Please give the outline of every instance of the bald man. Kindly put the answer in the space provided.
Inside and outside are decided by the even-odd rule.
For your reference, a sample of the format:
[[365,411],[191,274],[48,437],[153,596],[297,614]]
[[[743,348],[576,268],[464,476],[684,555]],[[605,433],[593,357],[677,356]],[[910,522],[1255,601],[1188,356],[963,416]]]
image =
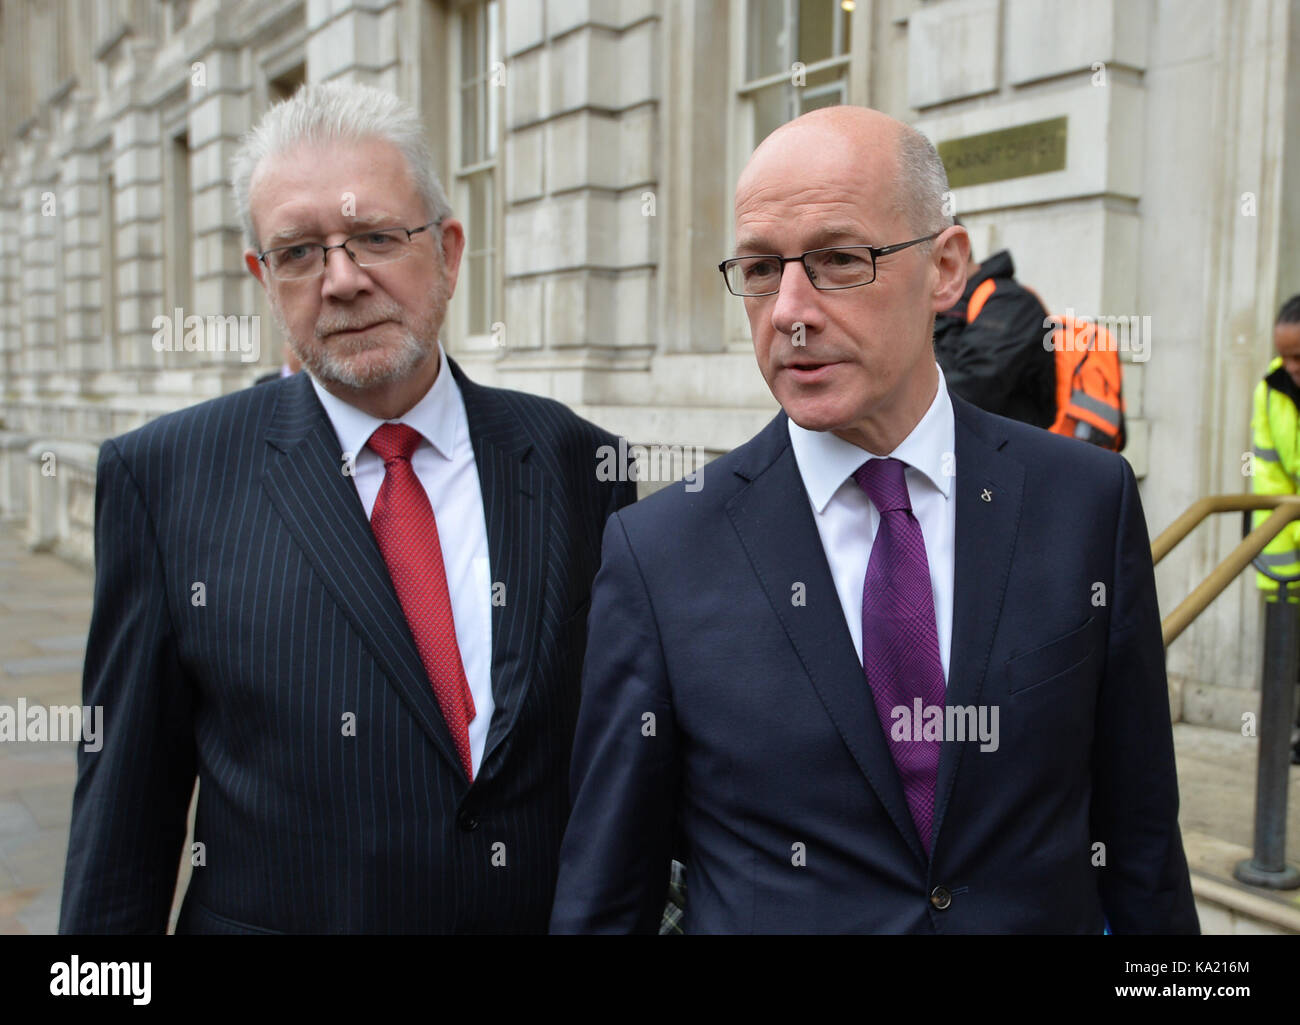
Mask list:
[[1198,931],[1181,839],[1163,651],[1147,534],[1133,473],[1119,456],[982,412],[947,391],[933,355],[932,319],[962,294],[969,254],[967,233],[942,212],[946,180],[935,151],[917,132],[875,111],[843,107],[814,111],[774,132],[755,152],[735,191],[736,255],[719,265],[727,288],[746,307],[759,369],[783,409],[759,435],[710,466],[703,490],[675,486],[609,517],[593,594],[580,716],[571,773],[574,807],[564,840],[552,932],[652,932],[658,924],[672,857],[686,863],[685,932],[1093,933]]

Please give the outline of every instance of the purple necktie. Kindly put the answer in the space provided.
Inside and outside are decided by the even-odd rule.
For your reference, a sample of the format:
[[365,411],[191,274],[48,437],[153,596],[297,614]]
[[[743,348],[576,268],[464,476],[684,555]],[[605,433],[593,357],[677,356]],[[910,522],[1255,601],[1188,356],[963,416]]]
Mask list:
[[[917,701],[924,709],[945,707],[945,684],[939,652],[934,601],[923,535],[911,508],[902,461],[892,458],[868,460],[852,475],[881,515],[864,582],[862,605],[862,649],[865,674],[923,846],[929,855],[941,739],[921,740],[923,722],[917,716]],[[893,714],[895,709],[906,709],[906,716]]]

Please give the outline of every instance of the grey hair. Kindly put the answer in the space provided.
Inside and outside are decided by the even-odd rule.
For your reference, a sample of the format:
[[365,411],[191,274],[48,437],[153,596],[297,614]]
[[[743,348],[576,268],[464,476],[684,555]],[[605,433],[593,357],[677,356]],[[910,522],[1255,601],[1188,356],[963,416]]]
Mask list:
[[391,92],[356,83],[329,82],[302,86],[291,98],[272,106],[242,139],[232,162],[232,188],[237,211],[249,246],[258,246],[249,203],[252,178],[263,160],[303,143],[369,140],[389,142],[403,154],[429,221],[451,216],[449,201],[433,166],[433,157],[419,115],[411,105]]
[[954,223],[953,216],[944,210],[950,195],[946,172],[936,149],[924,135],[912,127],[905,125],[901,127],[898,148],[898,168],[894,184],[896,201],[899,212],[918,236],[940,231]]

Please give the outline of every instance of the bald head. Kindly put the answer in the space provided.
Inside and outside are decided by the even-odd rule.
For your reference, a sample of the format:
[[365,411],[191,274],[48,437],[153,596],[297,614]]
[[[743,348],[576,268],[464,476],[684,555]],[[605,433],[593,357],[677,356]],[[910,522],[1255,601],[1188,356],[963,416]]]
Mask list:
[[737,202],[774,177],[778,180],[812,174],[827,160],[841,167],[855,167],[853,199],[880,210],[888,209],[902,219],[903,226],[915,236],[936,232],[954,223],[945,209],[948,187],[943,165],[930,142],[912,127],[875,109],[851,106],[834,106],[815,110],[777,128],[760,143],[739,178],[736,193]]
[[865,159],[874,151],[893,148],[902,130],[909,127],[892,117],[870,108],[841,105],[816,109],[778,127],[761,142],[751,157],[751,166],[770,159],[790,148],[806,150],[811,145],[840,145],[850,148]]
[[951,307],[963,292],[969,248],[966,233],[943,211],[944,173],[931,145],[913,129],[873,109],[843,106],[814,110],[772,133],[756,150],[738,182],[735,200],[736,257],[727,262],[729,287],[743,295],[758,363],[771,390],[793,422],[809,431],[828,431],[873,453],[888,454],[913,429],[936,396],[939,382],[932,341],[934,313]]

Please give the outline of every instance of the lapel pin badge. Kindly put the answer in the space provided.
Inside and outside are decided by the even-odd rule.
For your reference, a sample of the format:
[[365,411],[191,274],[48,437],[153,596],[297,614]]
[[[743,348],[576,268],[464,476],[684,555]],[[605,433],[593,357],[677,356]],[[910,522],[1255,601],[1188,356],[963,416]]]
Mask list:
[[992,499],[991,491],[987,488],[982,490],[980,497],[985,503],[990,503]]

